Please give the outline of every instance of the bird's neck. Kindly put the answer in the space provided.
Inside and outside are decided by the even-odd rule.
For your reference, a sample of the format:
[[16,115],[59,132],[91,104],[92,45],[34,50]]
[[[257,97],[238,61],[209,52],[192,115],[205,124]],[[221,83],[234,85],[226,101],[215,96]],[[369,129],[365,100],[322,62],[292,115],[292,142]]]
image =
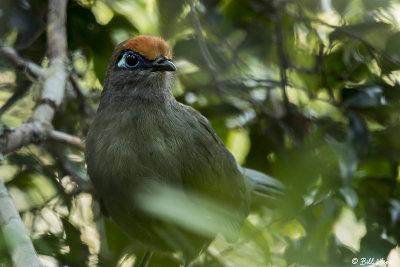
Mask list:
[[162,109],[176,100],[173,96],[169,80],[157,80],[157,79],[150,81],[150,79],[129,83],[117,85],[111,85],[106,83],[101,96],[99,111],[105,109],[112,108],[114,112],[119,110],[124,111],[131,109],[135,109],[137,111],[143,108],[143,111],[147,110],[152,107],[157,107]]

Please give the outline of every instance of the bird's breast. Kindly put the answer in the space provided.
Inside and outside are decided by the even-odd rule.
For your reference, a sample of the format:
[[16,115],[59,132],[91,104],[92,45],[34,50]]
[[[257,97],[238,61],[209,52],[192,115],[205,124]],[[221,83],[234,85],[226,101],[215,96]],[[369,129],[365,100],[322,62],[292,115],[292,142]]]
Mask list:
[[138,113],[127,112],[121,113],[116,116],[98,116],[93,124],[87,139],[88,150],[92,151],[87,157],[89,173],[93,172],[93,179],[105,179],[109,180],[107,184],[120,182],[136,184],[145,179],[168,180],[169,183],[174,183],[179,181],[180,177],[180,165],[177,161],[178,155],[181,150],[182,144],[182,139],[176,137],[171,133],[170,126],[165,124],[161,114],[153,114],[144,112]]

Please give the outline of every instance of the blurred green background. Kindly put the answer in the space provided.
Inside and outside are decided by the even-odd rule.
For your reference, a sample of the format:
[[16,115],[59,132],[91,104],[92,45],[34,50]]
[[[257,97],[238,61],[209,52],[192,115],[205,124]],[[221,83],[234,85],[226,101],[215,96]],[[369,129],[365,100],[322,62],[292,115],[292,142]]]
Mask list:
[[[282,181],[288,188],[284,198],[274,203],[256,202],[237,243],[229,244],[220,236],[211,244],[213,253],[206,253],[195,262],[195,266],[353,266],[351,259],[369,258],[391,260],[393,264],[400,251],[395,249],[400,239],[399,163],[400,142],[400,0],[208,0],[194,1],[195,14],[190,11],[189,2],[180,0],[69,0],[67,17],[69,72],[77,76],[84,90],[81,95],[68,86],[65,99],[54,120],[54,128],[84,138],[97,107],[105,73],[114,45],[130,37],[140,34],[162,36],[171,45],[178,70],[174,84],[174,94],[180,102],[193,106],[209,119],[216,132],[243,166],[262,171]],[[141,245],[129,239],[111,221],[99,219],[99,211],[90,193],[76,182],[77,178],[86,179],[82,151],[67,145],[49,141],[29,146],[6,156],[0,167],[0,176],[5,182],[33,239],[35,247],[47,266],[132,266],[145,251]],[[0,38],[24,57],[46,67],[46,24],[47,0],[0,0]],[[29,119],[40,93],[42,82],[17,69],[0,55],[0,104],[1,124],[14,127]],[[155,255],[150,266],[178,266],[178,259],[165,255]],[[11,266],[9,253],[0,237],[0,266]],[[198,39],[200,33],[205,42]]]

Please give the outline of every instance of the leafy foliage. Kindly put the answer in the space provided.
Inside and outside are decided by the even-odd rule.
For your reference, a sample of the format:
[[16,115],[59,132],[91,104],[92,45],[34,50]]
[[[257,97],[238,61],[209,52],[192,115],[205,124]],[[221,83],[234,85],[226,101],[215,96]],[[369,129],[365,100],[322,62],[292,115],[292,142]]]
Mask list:
[[[246,222],[240,240],[235,244],[229,244],[220,236],[212,244],[223,259],[238,266],[352,266],[352,258],[387,258],[389,253],[400,241],[399,139],[400,125],[400,61],[399,2],[367,0],[351,1],[207,0],[195,1],[195,14],[186,1],[71,0],[68,9],[68,44],[71,72],[78,77],[85,90],[81,95],[68,87],[67,96],[54,121],[55,128],[84,137],[93,117],[110,56],[114,45],[132,35],[141,34],[162,35],[171,44],[178,71],[174,92],[178,100],[194,107],[207,116],[218,134],[245,166],[262,171],[282,181],[288,188],[285,197],[274,203],[255,200],[252,213]],[[32,234],[37,251],[49,262],[55,261],[64,266],[127,266],[138,261],[145,251],[143,247],[127,237],[110,221],[98,222],[99,210],[94,198],[76,181],[85,177],[82,152],[63,144],[49,142],[30,146],[7,156],[0,168],[1,178],[5,180],[28,228]],[[45,0],[20,1],[2,0],[0,4],[0,36],[22,55],[39,64],[46,65]],[[0,57],[0,80],[1,122],[12,127],[29,118],[29,110],[33,106],[41,83],[28,77]],[[150,266],[178,266],[179,259],[165,255],[155,255]],[[220,266],[221,262],[209,253],[199,258],[194,266]],[[11,260],[0,236],[0,265],[8,266]],[[199,41],[198,34],[204,35],[205,45]],[[195,24],[194,16],[198,16],[200,25]]]

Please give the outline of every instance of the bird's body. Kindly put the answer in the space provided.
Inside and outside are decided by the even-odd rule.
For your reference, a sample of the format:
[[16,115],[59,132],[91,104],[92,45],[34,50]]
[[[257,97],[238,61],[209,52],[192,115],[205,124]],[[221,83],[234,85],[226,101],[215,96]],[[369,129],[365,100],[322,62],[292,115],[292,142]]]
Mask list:
[[[187,192],[198,192],[235,208],[237,212],[242,214],[237,224],[239,229],[248,212],[248,191],[247,186],[232,157],[216,136],[211,132],[206,120],[201,117],[201,121],[195,121],[188,119],[182,119],[182,115],[190,119],[194,111],[172,100],[176,103],[163,103],[172,107],[166,108],[161,105],[144,104],[140,101],[132,101],[131,105],[136,107],[135,111],[127,107],[120,107],[120,111],[111,114],[106,109],[100,111],[90,132],[97,133],[96,139],[88,136],[87,146],[94,149],[94,154],[87,154],[88,166],[99,166],[95,169],[89,168],[89,173],[109,215],[130,235],[159,250],[168,251],[178,250],[167,245],[164,240],[155,233],[153,227],[160,227],[160,221],[145,215],[135,204],[135,195],[146,189],[146,184],[153,182],[169,185]],[[192,244],[199,250],[210,241],[207,237],[198,244]],[[177,130],[182,133],[182,136],[174,136]],[[213,146],[206,146],[208,142],[213,142]],[[117,121],[118,125],[113,124]]]
[[238,232],[249,211],[249,187],[234,158],[215,133],[206,118],[193,109],[174,100],[170,86],[172,75],[168,70],[173,70],[174,66],[169,60],[171,56],[168,46],[159,38],[138,36],[117,46],[110,63],[98,111],[87,138],[86,159],[89,175],[100,198],[108,214],[120,227],[134,239],[138,240],[156,250],[168,252],[182,251],[186,259],[194,258],[213,239],[209,235],[205,236],[148,213],[137,203],[137,196],[144,193],[152,194],[152,184],[171,187],[187,195],[189,202],[191,194],[200,195],[224,207],[230,208],[233,212],[227,216],[232,230]]

